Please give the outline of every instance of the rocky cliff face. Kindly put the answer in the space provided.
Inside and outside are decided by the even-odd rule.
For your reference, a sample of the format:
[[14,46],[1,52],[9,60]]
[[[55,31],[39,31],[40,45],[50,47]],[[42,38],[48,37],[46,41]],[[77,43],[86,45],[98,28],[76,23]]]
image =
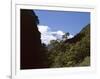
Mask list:
[[21,33],[20,38],[20,43],[21,41],[20,46],[21,52],[20,50],[21,54],[21,58],[20,56],[21,60],[21,64],[20,62],[21,66],[20,65],[21,69],[27,69],[38,68],[42,67],[41,54],[40,50],[41,46],[40,33],[37,27],[37,25],[39,22],[38,18],[34,12],[35,11],[31,10],[21,9],[20,12],[21,16],[19,17],[21,18],[20,25],[20,35]]

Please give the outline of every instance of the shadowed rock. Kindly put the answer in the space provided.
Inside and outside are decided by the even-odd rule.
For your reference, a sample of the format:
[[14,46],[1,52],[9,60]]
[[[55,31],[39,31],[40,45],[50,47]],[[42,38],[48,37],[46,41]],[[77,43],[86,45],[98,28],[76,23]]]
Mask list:
[[21,16],[20,17],[21,19],[20,24],[21,22],[20,27],[20,35],[21,33],[20,37],[21,35],[20,39],[21,43],[20,42],[21,46],[20,44],[21,50],[21,63],[19,64],[21,64],[20,68],[21,66],[21,69],[28,69],[39,68],[43,67],[41,56],[41,49],[40,51],[41,46],[40,33],[37,27],[37,25],[39,22],[38,18],[35,14],[33,10],[31,10],[21,9],[20,12]]

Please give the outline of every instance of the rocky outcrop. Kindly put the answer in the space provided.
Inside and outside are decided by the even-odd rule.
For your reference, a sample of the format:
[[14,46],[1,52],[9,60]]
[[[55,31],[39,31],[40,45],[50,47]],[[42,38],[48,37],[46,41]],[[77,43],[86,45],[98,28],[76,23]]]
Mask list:
[[41,42],[40,37],[41,35],[37,27],[37,25],[39,22],[38,18],[34,12],[35,11],[31,10],[21,9],[20,12],[21,15],[20,16],[21,19],[20,24],[20,35],[21,33],[20,38],[20,46],[21,52],[20,50],[21,54],[21,58],[20,56],[21,60],[20,65],[21,69],[26,69],[41,68],[43,66],[41,56],[41,49],[40,51],[41,46]]

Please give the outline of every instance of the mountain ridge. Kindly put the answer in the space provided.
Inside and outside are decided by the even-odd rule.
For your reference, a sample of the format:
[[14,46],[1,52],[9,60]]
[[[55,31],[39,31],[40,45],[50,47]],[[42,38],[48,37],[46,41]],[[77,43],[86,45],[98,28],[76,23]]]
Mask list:
[[71,39],[67,39],[64,41],[59,42],[55,41],[52,41],[54,42],[50,44],[53,46],[49,51],[49,56],[48,54],[49,58],[49,62],[50,60],[49,65],[51,67],[76,67],[80,66],[82,67],[86,66],[90,66],[90,24],[87,25],[77,34],[72,38]]

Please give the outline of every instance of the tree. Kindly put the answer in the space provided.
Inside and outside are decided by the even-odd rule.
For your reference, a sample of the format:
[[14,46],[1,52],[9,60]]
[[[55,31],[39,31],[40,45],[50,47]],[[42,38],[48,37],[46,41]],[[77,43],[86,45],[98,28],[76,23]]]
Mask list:
[[67,37],[71,34],[68,32],[66,33],[62,36],[63,40],[65,40],[69,38]]

